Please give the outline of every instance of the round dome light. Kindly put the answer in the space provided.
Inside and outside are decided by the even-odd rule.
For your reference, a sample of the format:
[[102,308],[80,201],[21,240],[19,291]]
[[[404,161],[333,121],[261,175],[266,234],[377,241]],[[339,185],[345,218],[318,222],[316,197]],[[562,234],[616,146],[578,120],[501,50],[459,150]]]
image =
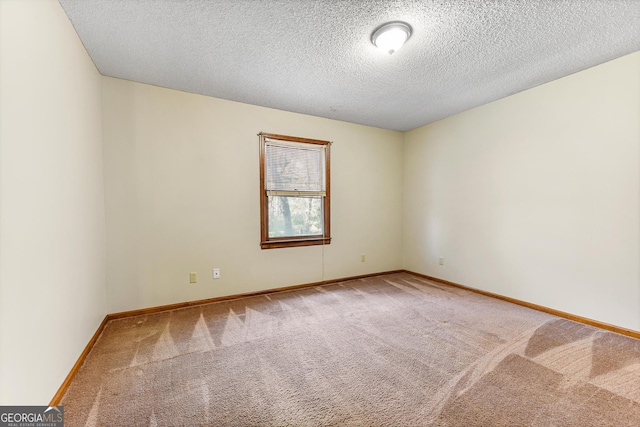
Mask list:
[[397,21],[384,24],[375,30],[371,36],[371,40],[374,45],[391,55],[400,48],[401,48],[411,35],[412,31],[411,27],[406,23]]

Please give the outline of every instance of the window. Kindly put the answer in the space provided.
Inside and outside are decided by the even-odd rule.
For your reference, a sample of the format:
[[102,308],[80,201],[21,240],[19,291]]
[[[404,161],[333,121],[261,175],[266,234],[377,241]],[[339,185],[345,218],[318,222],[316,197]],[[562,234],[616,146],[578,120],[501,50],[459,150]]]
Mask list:
[[260,133],[260,175],[261,243],[262,249],[314,245],[330,244],[330,142],[303,138]]

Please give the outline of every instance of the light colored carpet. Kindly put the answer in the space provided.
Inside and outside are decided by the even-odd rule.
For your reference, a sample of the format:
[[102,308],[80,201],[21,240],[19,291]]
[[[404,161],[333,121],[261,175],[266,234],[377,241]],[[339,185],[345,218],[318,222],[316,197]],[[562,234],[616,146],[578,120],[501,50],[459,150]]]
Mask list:
[[63,398],[66,426],[331,426],[640,426],[640,341],[462,290],[401,273],[211,304],[109,322]]

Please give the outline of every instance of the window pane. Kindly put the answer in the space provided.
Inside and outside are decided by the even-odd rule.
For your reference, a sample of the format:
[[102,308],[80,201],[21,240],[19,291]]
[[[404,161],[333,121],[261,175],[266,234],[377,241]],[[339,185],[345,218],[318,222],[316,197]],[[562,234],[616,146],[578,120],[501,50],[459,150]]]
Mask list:
[[298,191],[324,191],[324,147],[311,147],[302,145],[298,147],[266,144],[266,190]]
[[269,237],[311,236],[323,234],[323,221],[322,198],[317,197],[268,196],[269,222]]

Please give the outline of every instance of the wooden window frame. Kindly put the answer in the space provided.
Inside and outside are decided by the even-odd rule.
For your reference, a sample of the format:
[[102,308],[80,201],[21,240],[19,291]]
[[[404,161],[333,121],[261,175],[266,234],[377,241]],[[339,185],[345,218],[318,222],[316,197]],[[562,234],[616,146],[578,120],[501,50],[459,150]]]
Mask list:
[[[261,249],[267,249],[306,246],[319,245],[327,245],[331,243],[330,224],[330,150],[331,142],[329,141],[310,139],[284,135],[264,133],[259,133],[260,149],[260,209],[261,231]],[[325,146],[325,194],[323,202],[323,235],[317,236],[305,236],[269,237],[269,232],[268,227],[269,223],[268,200],[267,191],[265,187],[266,182],[265,155],[266,139],[283,141],[287,143],[298,143],[322,145]]]

